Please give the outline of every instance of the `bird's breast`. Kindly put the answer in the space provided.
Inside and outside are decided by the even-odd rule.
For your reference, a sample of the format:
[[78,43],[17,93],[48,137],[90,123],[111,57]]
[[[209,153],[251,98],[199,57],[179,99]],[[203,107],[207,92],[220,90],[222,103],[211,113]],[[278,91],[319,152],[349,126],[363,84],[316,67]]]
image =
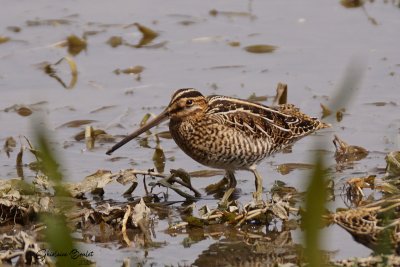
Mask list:
[[189,120],[177,121],[171,120],[169,126],[172,137],[180,148],[189,156],[200,163],[206,166],[223,169],[246,169],[269,155],[271,146],[269,140],[251,136],[235,128],[222,124],[216,120]]

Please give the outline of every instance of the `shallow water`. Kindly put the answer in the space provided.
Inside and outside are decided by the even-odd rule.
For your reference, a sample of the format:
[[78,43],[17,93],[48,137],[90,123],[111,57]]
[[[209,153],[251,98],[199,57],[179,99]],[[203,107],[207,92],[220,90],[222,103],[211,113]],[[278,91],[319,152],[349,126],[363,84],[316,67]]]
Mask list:
[[[311,163],[316,141],[327,140],[327,156],[334,167],[332,138],[335,133],[349,143],[365,147],[371,152],[367,158],[334,175],[338,196],[346,178],[372,173],[377,167],[385,168],[384,153],[400,149],[400,93],[400,55],[398,51],[400,20],[400,9],[390,2],[378,1],[365,4],[365,11],[376,20],[377,26],[369,20],[362,8],[347,9],[338,2],[310,1],[178,1],[71,1],[60,4],[44,0],[33,3],[26,1],[3,1],[0,19],[0,36],[10,37],[11,41],[0,44],[0,63],[1,110],[16,104],[27,105],[43,101],[47,103],[36,106],[32,116],[23,117],[14,112],[0,112],[1,127],[0,142],[12,135],[19,143],[19,136],[32,137],[31,126],[39,122],[31,119],[42,115],[53,135],[69,181],[78,181],[99,169],[119,170],[133,167],[144,170],[155,167],[151,159],[155,145],[154,139],[149,142],[150,148],[143,148],[135,140],[113,154],[125,158],[111,163],[105,152],[112,144],[99,145],[92,151],[86,150],[84,142],[76,142],[72,137],[85,127],[75,128],[58,127],[67,122],[82,119],[96,120],[91,125],[114,135],[128,133],[137,127],[146,112],[157,114],[167,105],[171,94],[178,88],[195,87],[205,94],[219,94],[246,98],[252,94],[274,96],[277,82],[287,83],[289,87],[289,102],[297,105],[307,114],[321,116],[320,103],[326,104],[340,85],[347,65],[355,59],[365,69],[361,84],[346,110],[343,120],[332,128],[299,141],[290,153],[278,154],[260,163],[259,170],[264,178],[265,194],[276,180],[281,180],[301,191],[305,189],[304,179],[308,174],[309,170],[296,170],[286,175],[279,174],[274,168],[281,163]],[[81,244],[94,252],[98,266],[119,265],[124,257],[131,257],[133,263],[167,265],[192,264],[204,250],[223,239],[209,237],[186,248],[182,245],[185,235],[171,236],[164,233],[169,221],[179,221],[179,214],[173,211],[170,220],[157,220],[155,241],[166,242],[166,245],[146,251],[140,248],[119,249],[117,244]],[[79,36],[90,30],[97,33],[87,37],[88,47],[74,58],[78,68],[78,80],[73,89],[65,89],[37,66],[44,61],[54,63],[68,54],[67,49],[54,45],[72,34]],[[338,227],[326,228],[325,249],[336,252],[334,258],[340,259],[352,256],[368,256],[372,251],[353,241],[350,235]],[[112,36],[120,36],[132,45],[138,43],[141,35],[134,26],[125,27],[136,21],[160,33],[152,44],[165,44],[158,48],[111,47],[105,42]],[[183,167],[189,171],[205,169],[178,149],[174,141],[162,139],[161,144],[167,156],[166,170]],[[238,172],[239,201],[248,202],[255,187],[251,173]],[[2,150],[0,158],[0,177],[4,179],[16,177],[15,160],[18,145],[9,159]],[[246,52],[243,47],[256,44],[267,44],[279,47],[273,53],[255,54]],[[123,201],[123,186],[112,185],[106,188],[104,199]],[[138,65],[146,67],[138,80],[132,75],[112,73],[116,69],[123,69]],[[205,186],[217,181],[220,177],[194,179],[193,185],[204,193]],[[37,26],[27,26],[28,21],[42,21],[48,19],[66,19],[66,24],[54,23]],[[217,200],[211,196],[204,196],[195,206],[216,205]],[[66,64],[60,66],[62,79],[68,84],[70,77]],[[345,206],[339,195],[330,205],[331,210]],[[292,237],[295,243],[301,243],[301,233],[293,230]],[[7,26],[19,26],[22,32],[17,33],[7,30]],[[169,200],[183,201],[179,195],[170,192]],[[145,193],[140,185],[134,195],[138,197]],[[240,47],[231,47],[228,42],[240,42]],[[168,130],[165,123],[154,131]],[[34,174],[24,167],[25,174],[28,178]],[[98,112],[92,112],[104,106],[113,106]],[[29,155],[25,152],[24,163],[30,162]],[[216,17],[210,14],[210,10],[218,10]],[[264,104],[272,104],[270,98]]]

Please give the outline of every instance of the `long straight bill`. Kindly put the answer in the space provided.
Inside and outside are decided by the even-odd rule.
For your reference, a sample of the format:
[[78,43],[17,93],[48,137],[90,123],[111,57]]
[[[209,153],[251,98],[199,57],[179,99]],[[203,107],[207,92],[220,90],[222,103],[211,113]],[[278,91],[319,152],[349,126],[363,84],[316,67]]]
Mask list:
[[167,110],[165,110],[155,118],[132,133],[116,144],[110,149],[105,154],[110,155],[116,150],[136,137],[156,126],[161,123],[167,119],[168,119],[168,114]]

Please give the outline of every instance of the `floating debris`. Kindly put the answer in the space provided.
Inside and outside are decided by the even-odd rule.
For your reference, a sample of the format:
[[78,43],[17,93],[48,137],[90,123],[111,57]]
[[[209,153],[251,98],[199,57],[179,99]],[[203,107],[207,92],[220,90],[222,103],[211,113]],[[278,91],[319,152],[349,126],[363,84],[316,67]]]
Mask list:
[[222,65],[220,66],[214,66],[209,68],[210,70],[225,69],[237,69],[246,67],[243,65]]
[[139,48],[147,45],[151,43],[154,39],[158,37],[158,33],[151,29],[138,23],[134,23],[134,24],[142,34],[142,38],[141,39],[137,45],[134,46],[137,48]]
[[266,96],[258,96],[254,93],[252,93],[247,99],[247,100],[256,102],[260,102],[267,101],[268,99],[268,97]]
[[340,2],[342,6],[346,7],[347,8],[355,8],[362,7],[364,5],[364,1],[362,0],[341,0]]
[[68,25],[72,22],[71,21],[67,19],[38,19],[34,20],[30,20],[26,21],[26,25],[29,26],[53,26]]
[[334,137],[333,143],[335,146],[336,150],[335,155],[335,159],[337,163],[344,163],[362,160],[363,159],[367,156],[369,152],[365,148],[358,146],[349,145],[338,137],[336,134]]
[[90,192],[93,194],[97,194],[101,195],[105,194],[103,188],[108,184],[112,182],[115,178],[111,171],[105,170],[99,170],[94,173],[84,178],[84,180],[78,183],[66,183],[65,186],[66,190],[70,193],[72,197],[82,198],[85,193]]
[[94,144],[95,140],[93,127],[91,126],[86,126],[85,131],[85,141],[86,149],[91,150],[94,148]]
[[16,142],[14,138],[11,136],[9,137],[7,137],[3,147],[5,152],[6,153],[8,158],[10,157],[10,153],[14,151],[13,150],[16,146]]
[[110,45],[110,46],[114,48],[119,46],[123,44],[124,41],[122,37],[118,36],[114,36],[110,37],[108,41],[106,43]]
[[165,164],[166,160],[164,152],[159,143],[158,143],[154,151],[152,159],[155,167],[156,169],[159,173],[163,173],[165,168]]
[[25,117],[26,116],[30,116],[33,112],[30,108],[23,106],[19,108],[18,107],[17,112],[18,114]]
[[[322,109],[322,115],[321,117],[322,119],[330,116],[333,112],[326,106],[321,103],[320,105]],[[343,117],[343,113],[345,112],[345,108],[342,108],[338,110],[337,109],[336,114],[335,112],[337,122],[338,122],[342,121]]]
[[11,40],[9,37],[1,36],[0,37],[0,44],[6,43],[7,42]]
[[219,11],[215,9],[213,9],[209,11],[209,15],[215,17],[220,15],[230,17],[247,17],[251,19],[255,19],[256,17],[256,16],[248,12],[244,12],[226,11]]
[[102,111],[111,109],[117,107],[117,105],[110,105],[106,106],[103,106],[94,110],[93,110],[88,113],[97,113]]
[[347,178],[346,185],[344,185],[348,188],[346,190],[346,194],[348,198],[351,202],[359,204],[362,199],[362,197],[364,197],[363,189],[367,188],[372,189],[376,188],[375,187],[375,181],[376,175],[370,175],[366,177],[355,177],[348,179]]
[[74,136],[75,141],[80,141],[85,140],[86,146],[86,148],[90,150],[90,149],[94,148],[96,142],[99,143],[110,143],[115,142],[115,137],[105,132],[104,130],[100,129],[95,129],[91,126],[86,126],[85,130],[81,131]]
[[228,45],[232,47],[238,47],[242,44],[240,42],[236,41],[230,41],[232,42],[228,42]]
[[33,111],[37,109],[37,108],[34,107],[43,103],[37,103],[29,105],[15,104],[13,105],[4,109],[4,112],[15,112],[19,115],[24,117],[29,116],[33,113]]
[[373,105],[378,107],[385,106],[397,106],[397,103],[393,101],[389,101],[391,102],[376,102],[366,103],[366,105]]
[[21,27],[17,26],[9,26],[8,25],[7,30],[15,33],[18,33],[22,31]]
[[172,139],[172,136],[170,132],[168,131],[164,131],[162,132],[156,133],[156,135],[158,138],[171,139]]
[[16,160],[16,168],[18,177],[22,178],[24,177],[23,168],[23,163],[22,161],[24,149],[22,145],[20,149],[20,150],[17,155]]
[[283,175],[287,175],[288,174],[294,170],[308,170],[313,168],[314,166],[313,164],[299,163],[283,163],[285,164],[281,164],[276,167],[277,171]]
[[322,109],[322,117],[321,117],[322,119],[327,117],[331,115],[332,113],[332,111],[326,106],[321,103],[320,105]]
[[89,124],[97,121],[95,120],[74,120],[65,123],[57,127],[57,129],[60,128],[68,127],[69,128],[75,128],[79,127],[83,125]]
[[114,73],[118,75],[122,73],[123,74],[133,74],[138,75],[142,73],[145,68],[142,66],[139,65],[131,67],[124,69],[117,69],[113,71]]
[[259,44],[261,45],[252,45],[244,47],[244,50],[250,53],[271,53],[275,51],[278,47],[277,46],[269,45],[263,45]]
[[278,83],[276,91],[276,95],[273,101],[273,104],[271,105],[275,106],[285,104],[287,103],[288,93],[288,88],[287,84],[282,83]]
[[69,54],[73,55],[74,56],[78,55],[82,50],[86,50],[87,46],[87,43],[85,39],[77,37],[76,35],[70,35],[69,37],[68,35],[66,42],[68,49]]
[[[76,84],[78,78],[78,74],[76,62],[70,57],[63,57],[55,63],[53,64],[46,62],[39,64],[40,67],[46,74],[55,79],[65,88],[68,89],[72,89]],[[59,65],[63,60],[67,62],[71,72],[71,77],[70,81],[68,85],[58,76],[56,67],[55,66]]]

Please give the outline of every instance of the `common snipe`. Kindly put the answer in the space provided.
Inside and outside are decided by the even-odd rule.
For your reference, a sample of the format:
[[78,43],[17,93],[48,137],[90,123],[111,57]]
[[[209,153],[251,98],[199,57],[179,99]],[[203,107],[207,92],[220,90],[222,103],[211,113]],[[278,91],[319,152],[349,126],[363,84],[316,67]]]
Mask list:
[[400,255],[400,199],[398,195],[394,195],[393,197],[384,198],[362,206],[345,210],[338,211],[332,214],[325,216],[329,222],[334,222],[351,234],[356,241],[375,251],[382,251],[382,248],[390,249],[398,255]]
[[185,153],[201,164],[211,167],[225,170],[228,181],[228,188],[220,203],[225,206],[236,185],[236,180],[234,174],[234,170],[248,170],[253,172],[255,176],[256,191],[253,196],[258,204],[262,199],[262,179],[256,169],[256,164],[268,156],[287,147],[299,139],[319,129],[329,127],[325,123],[301,113],[294,105],[287,104],[271,107],[248,101],[225,96],[214,95],[205,97],[193,88],[178,89],[173,95],[167,108],[159,115],[151,121],[126,137],[107,151],[108,155],[134,138],[169,118],[169,129],[174,140]]

